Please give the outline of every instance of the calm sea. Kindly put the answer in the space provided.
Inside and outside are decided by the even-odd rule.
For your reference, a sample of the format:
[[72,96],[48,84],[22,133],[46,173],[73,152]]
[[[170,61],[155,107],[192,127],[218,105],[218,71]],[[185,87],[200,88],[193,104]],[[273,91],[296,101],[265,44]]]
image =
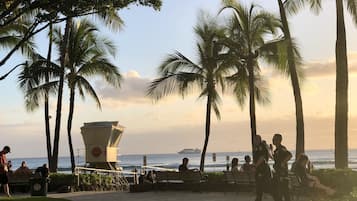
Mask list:
[[[170,169],[177,169],[183,157],[189,158],[189,168],[199,168],[200,158],[200,154],[179,154],[175,153],[173,154],[147,154],[146,157],[148,166],[153,166]],[[227,162],[226,159],[228,155],[230,160],[234,157],[239,158],[240,163],[243,163],[245,155],[252,155],[248,152],[217,152],[215,162],[213,159],[213,153],[207,153],[205,160],[205,171],[222,171],[226,169]],[[333,150],[314,150],[305,152],[313,163],[315,169],[328,168],[334,168],[334,154]],[[143,154],[137,155],[119,155],[118,158],[119,164],[124,170],[131,171],[135,168],[139,169],[143,164]],[[22,161],[26,161],[31,170],[36,168],[47,162],[47,158],[7,158],[12,161],[14,171],[18,167],[19,167]],[[353,169],[357,170],[357,150],[349,150],[349,167]],[[70,166],[70,161],[69,157],[59,157],[59,170],[67,172]],[[77,165],[84,166],[84,156],[76,156],[76,161]]]

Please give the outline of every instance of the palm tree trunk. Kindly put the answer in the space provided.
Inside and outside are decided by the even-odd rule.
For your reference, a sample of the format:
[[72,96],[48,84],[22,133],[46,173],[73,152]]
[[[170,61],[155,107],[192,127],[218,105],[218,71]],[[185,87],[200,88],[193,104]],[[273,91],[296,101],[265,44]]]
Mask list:
[[284,36],[288,43],[287,53],[288,55],[288,63],[291,80],[292,85],[293,89],[295,103],[296,121],[296,152],[295,159],[297,159],[299,155],[305,152],[304,133],[304,123],[303,110],[301,93],[298,75],[297,72],[296,67],[295,54],[294,56],[292,41],[288,23],[284,6],[281,0],[278,0],[280,14],[283,27]]
[[206,112],[206,116],[205,133],[205,139],[204,144],[201,155],[200,167],[200,171],[202,172],[204,171],[205,157],[208,144],[209,140],[210,131],[211,115],[211,97],[209,94],[207,98]]
[[[52,167],[52,151],[51,142],[50,127],[50,123],[49,118],[50,120],[49,111],[49,102],[48,91],[45,95],[44,106],[45,125],[46,139],[47,151],[47,155],[48,159],[49,167]],[[51,61],[52,43],[52,22],[49,27],[49,44],[47,58],[47,68],[51,67],[50,66]],[[48,83],[49,81],[49,76],[47,73],[45,77],[45,82]]]
[[57,99],[56,120],[55,129],[54,140],[53,153],[51,162],[52,166],[50,169],[51,172],[57,172],[58,158],[59,143],[60,135],[61,115],[62,105],[62,98],[64,82],[64,73],[65,63],[67,51],[67,46],[69,36],[69,32],[71,28],[72,24],[72,19],[68,18],[66,22],[65,31],[63,39],[61,46],[61,52],[60,61],[61,73],[59,81],[58,95]]
[[348,65],[347,61],[346,38],[346,34],[344,18],[343,1],[341,0],[336,0],[337,29],[337,36],[335,53],[336,55],[336,92],[335,115],[335,168],[348,168]]
[[256,126],[255,101],[254,82],[254,71],[253,60],[251,55],[249,55],[248,58],[247,64],[248,70],[249,88],[249,103],[250,121],[251,135],[252,153],[254,149],[254,139],[256,135]]
[[72,173],[74,173],[75,167],[75,159],[74,154],[72,141],[71,132],[72,123],[74,110],[75,94],[74,88],[71,88],[70,93],[70,99],[69,112],[67,125],[68,139],[69,147],[70,151],[71,167]]

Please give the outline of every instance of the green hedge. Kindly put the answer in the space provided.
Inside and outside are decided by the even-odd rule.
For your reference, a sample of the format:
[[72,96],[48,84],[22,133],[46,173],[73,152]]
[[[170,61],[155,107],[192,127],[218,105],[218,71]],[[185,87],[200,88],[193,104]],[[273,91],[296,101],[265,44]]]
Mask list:
[[112,177],[106,175],[90,174],[80,174],[79,181],[79,186],[77,186],[77,176],[76,176],[72,174],[55,173],[50,175],[49,191],[56,191],[62,188],[70,187],[72,190],[79,191],[86,191],[90,190],[91,191],[110,190],[114,190],[113,188],[112,181]]
[[207,175],[207,182],[209,183],[220,184],[225,183],[224,180],[224,173],[222,172],[209,172],[204,174]]
[[337,192],[344,193],[348,193],[352,191],[354,187],[357,187],[357,171],[354,171],[350,169],[337,169],[339,170],[333,169],[320,169],[322,170],[317,170],[312,173],[317,176],[320,179],[321,183],[331,187],[337,190]]

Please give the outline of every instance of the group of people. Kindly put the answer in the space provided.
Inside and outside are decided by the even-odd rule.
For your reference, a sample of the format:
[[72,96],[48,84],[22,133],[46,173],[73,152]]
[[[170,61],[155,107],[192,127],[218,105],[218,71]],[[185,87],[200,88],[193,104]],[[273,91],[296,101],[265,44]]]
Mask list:
[[255,167],[251,162],[251,157],[248,155],[247,154],[244,158],[245,162],[240,168],[239,165],[239,159],[237,158],[233,158],[231,162],[231,171],[234,173],[244,172],[250,174],[255,172]]
[[[28,177],[32,176],[32,172],[27,166],[26,162],[22,160],[21,166],[17,169],[14,171],[11,169],[12,165],[11,161],[8,161],[6,155],[11,152],[10,151],[10,147],[5,145],[2,151],[0,151],[0,184],[3,186],[4,192],[6,196],[11,197],[8,184],[9,182],[9,176],[12,177]],[[37,174],[42,177],[48,177],[49,173],[48,169],[47,164],[42,165],[44,166],[39,167],[35,170],[35,174]]]
[[[238,158],[233,158],[231,162],[231,170],[233,174],[241,172],[246,172],[255,176],[256,186],[256,201],[261,201],[263,193],[270,193],[275,201],[290,201],[289,186],[289,175],[288,162],[292,157],[291,153],[282,143],[283,138],[281,134],[275,134],[272,139],[272,144],[268,145],[261,137],[259,134],[254,137],[253,162],[251,164],[251,158],[248,154],[244,157],[245,163],[239,167],[239,162]],[[305,185],[307,187],[314,188],[322,191],[329,195],[333,195],[336,191],[320,183],[319,179],[316,177],[311,175],[311,164],[306,154],[300,154],[292,166],[292,170],[301,182],[301,185]],[[179,167],[179,172],[194,171],[199,171],[196,169],[189,169],[188,166],[189,158],[183,158],[182,163]],[[272,171],[268,163],[270,159],[274,161],[273,169]],[[274,144],[275,150],[273,147]]]
[[[266,142],[262,140],[260,135],[256,135],[254,139],[253,162],[253,166],[255,166],[256,192],[256,201],[261,201],[263,193],[270,193],[273,197],[275,201],[290,201],[289,186],[289,177],[288,162],[292,157],[292,155],[282,143],[283,138],[281,134],[274,134],[272,141],[274,143],[268,146]],[[327,195],[333,195],[336,191],[322,184],[321,184],[318,178],[310,174],[310,162],[306,154],[300,154],[293,165],[292,170],[299,179],[302,185],[324,191]],[[268,163],[269,159],[274,161],[273,170],[272,172]],[[276,147],[273,151],[273,145]]]

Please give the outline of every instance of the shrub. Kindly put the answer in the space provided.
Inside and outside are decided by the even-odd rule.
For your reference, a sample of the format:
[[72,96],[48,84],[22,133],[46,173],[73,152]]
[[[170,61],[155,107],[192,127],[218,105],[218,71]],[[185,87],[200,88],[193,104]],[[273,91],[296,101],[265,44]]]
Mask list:
[[107,175],[89,174],[80,174],[79,179],[79,186],[77,187],[78,178],[76,175],[72,174],[55,173],[50,175],[49,191],[55,191],[63,187],[64,186],[69,186],[73,189],[76,190],[85,191],[92,190],[90,191],[97,190],[95,191],[102,190],[113,190],[112,187],[112,177]]
[[317,176],[320,179],[321,183],[331,187],[335,189],[340,193],[348,193],[352,191],[354,187],[357,187],[357,172],[350,169],[321,169],[313,172],[313,174]]

